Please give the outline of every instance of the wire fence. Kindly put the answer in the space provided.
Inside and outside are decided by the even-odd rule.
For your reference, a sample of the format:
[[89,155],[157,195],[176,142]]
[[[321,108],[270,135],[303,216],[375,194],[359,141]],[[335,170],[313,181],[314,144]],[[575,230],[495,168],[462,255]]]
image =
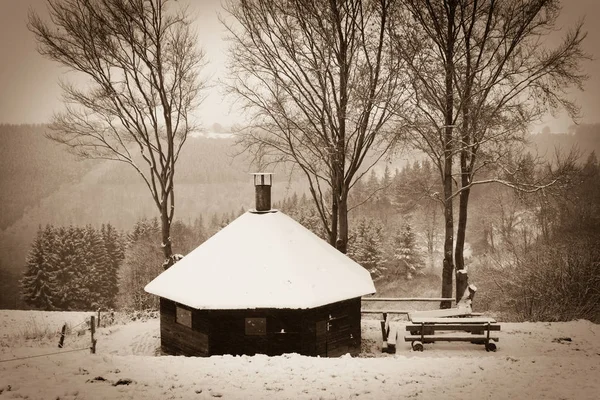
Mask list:
[[85,319],[85,320],[78,324],[70,327],[71,330],[73,330],[78,327],[84,324],[89,324],[89,319]]
[[[92,333],[92,347],[87,347],[75,349],[64,350],[50,353],[40,354],[28,356],[9,359],[0,359],[0,363],[3,363],[40,357],[51,356],[68,353],[86,350],[89,350],[93,348],[95,353],[95,340],[93,337],[93,332]],[[71,332],[75,330],[79,326],[86,324],[92,331],[94,330],[92,326],[94,320],[94,316],[90,316],[78,324],[70,327]],[[64,336],[66,337],[64,328],[69,325],[66,323],[64,323],[62,328],[57,331],[54,336],[59,335],[63,337],[59,343],[59,347],[62,348]]]
[[23,357],[14,358],[10,359],[6,359],[0,360],[0,363],[22,360],[33,358],[62,354],[80,351],[87,350],[89,351],[89,347],[85,347],[85,348],[66,350],[57,352],[42,354]]

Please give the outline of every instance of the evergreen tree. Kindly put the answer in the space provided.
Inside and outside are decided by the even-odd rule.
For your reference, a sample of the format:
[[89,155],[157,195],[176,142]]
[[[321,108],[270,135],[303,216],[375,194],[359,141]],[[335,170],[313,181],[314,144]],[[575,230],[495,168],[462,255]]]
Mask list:
[[21,284],[23,298],[26,303],[40,309],[48,311],[54,309],[53,298],[53,294],[56,290],[52,272],[50,250],[47,245],[50,240],[49,236],[53,234],[53,230],[49,224],[44,232],[40,226],[26,261],[26,267]]
[[411,187],[410,189],[411,169],[409,164],[405,164],[399,172],[394,177],[392,185],[393,191],[391,198],[393,206],[398,210],[405,210],[410,208],[410,195]]
[[145,218],[142,218],[136,222],[132,231],[127,235],[127,239],[128,245],[136,242],[141,239],[146,238],[150,236],[154,237],[158,233],[160,233],[158,221],[155,217],[152,221]]
[[143,234],[146,229],[147,224],[147,220],[143,218],[135,222],[133,229],[127,234],[127,242],[129,243],[133,243],[137,241]]
[[391,193],[393,192],[392,187],[392,179],[389,167],[390,166],[386,164],[381,184],[382,188],[382,205],[387,209],[391,204]]
[[392,239],[393,253],[393,257],[398,263],[398,269],[399,271],[403,270],[407,279],[412,279],[414,274],[423,267],[422,262],[422,258],[416,246],[416,236],[410,223],[405,223],[402,229],[398,230]]
[[66,288],[66,302],[64,310],[88,310],[94,307],[98,299],[98,295],[94,292],[93,283],[97,278],[92,251],[93,239],[89,231],[93,229],[89,226],[84,228],[71,226],[66,231],[66,235],[63,241],[65,248],[64,256],[65,254],[64,265],[68,278]]
[[56,256],[56,262],[54,271],[56,283],[55,305],[57,309],[64,310],[68,310],[70,305],[69,302],[69,294],[72,278],[74,274],[71,268],[72,264],[72,259],[74,251],[71,248],[71,244],[68,235],[68,230],[64,227],[59,227],[56,231],[56,235],[52,244],[52,251]]
[[[117,290],[117,270],[124,256],[124,247],[123,240],[111,225],[103,226],[101,232],[89,225],[84,228],[74,226],[55,228],[49,225],[43,230],[39,230],[28,258],[26,269],[22,282],[23,298],[27,303],[39,308],[65,310],[84,310],[114,307]],[[137,224],[135,235],[144,235],[144,232],[152,230],[155,224]]]
[[223,229],[224,228],[231,222],[230,217],[229,215],[225,213],[226,214],[222,214],[221,219],[221,221],[219,225],[219,229]]
[[375,222],[371,219],[362,218],[353,230],[350,243],[348,254],[352,259],[368,270],[375,279],[382,277],[385,272],[386,268],[385,250],[383,244],[383,227],[380,222]]
[[379,191],[380,187],[380,183],[376,173],[374,169],[371,169],[370,175],[368,180],[366,184],[366,195],[371,198],[371,202],[377,200],[378,196],[380,195]]
[[386,188],[391,184],[392,177],[391,176],[391,174],[388,163],[387,165],[386,163],[382,180],[382,185],[385,189]]
[[324,240],[327,240],[327,235],[323,226],[319,215],[314,203],[307,199],[306,195],[304,193],[302,197],[297,203],[294,209],[287,211],[286,213],[295,220],[309,230]]
[[204,222],[203,216],[199,215],[195,220],[193,225],[193,229],[197,238],[200,243],[204,242],[208,237],[206,228]]
[[298,196],[296,192],[294,192],[290,200],[290,205],[292,208],[297,206],[299,201],[299,200]]
[[368,196],[366,192],[366,188],[363,179],[358,179],[355,183],[352,190],[349,195],[351,200],[350,200],[353,205],[359,204],[363,203]]
[[124,245],[122,237],[111,224],[101,226],[101,234],[108,261],[105,273],[104,292],[104,306],[107,308],[112,308],[116,307],[116,299],[118,292],[118,270],[124,258]]
[[180,221],[175,221],[172,225],[172,233],[177,240],[173,240],[173,247],[176,254],[182,255],[186,255],[200,245],[204,241],[196,231],[191,227]]
[[[139,310],[158,307],[157,298],[144,292],[143,287],[163,271],[162,265],[163,259],[160,247],[155,244],[160,237],[160,232],[154,224],[146,219],[142,219],[136,223],[133,230],[128,236],[128,243],[124,253],[124,258],[119,268],[118,275],[118,306]],[[173,232],[178,231],[179,221],[173,225]]]
[[110,297],[109,288],[110,272],[111,266],[102,234],[90,225],[85,227],[84,234],[85,242],[82,247],[85,252],[85,265],[82,283],[80,290],[88,296],[87,304],[91,309],[106,308]]
[[221,229],[221,223],[218,216],[216,212],[212,214],[210,223],[209,228],[211,232],[216,232]]

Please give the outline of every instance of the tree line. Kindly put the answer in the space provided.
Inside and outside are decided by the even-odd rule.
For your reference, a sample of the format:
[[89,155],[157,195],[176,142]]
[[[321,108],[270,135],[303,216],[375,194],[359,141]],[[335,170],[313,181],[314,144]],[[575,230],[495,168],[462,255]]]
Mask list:
[[[474,201],[466,244],[466,262],[480,292],[477,302],[478,310],[496,313],[506,320],[555,321],[582,318],[600,322],[600,167],[596,154],[593,150],[585,157],[558,157],[554,169],[560,169],[563,177],[560,183],[535,192],[529,193],[498,183],[473,190]],[[356,186],[352,206],[348,255],[371,272],[377,289],[391,296],[406,295],[416,283],[422,291],[436,291],[439,281],[430,277],[438,275],[439,262],[443,257],[443,206],[436,200],[424,195],[421,188],[430,185],[428,190],[439,190],[429,160],[423,160],[406,165],[392,174],[388,168],[378,175],[373,172]],[[276,205],[308,228],[326,239],[311,201],[307,197],[294,194]],[[518,180],[531,182],[548,173],[547,166],[537,165],[531,152],[510,163],[512,169],[521,171]]]
[[57,228],[51,225],[39,229],[26,261],[26,267],[22,281],[22,295],[26,303],[39,309],[48,310],[85,310],[115,307],[118,290],[117,272],[124,257],[124,245],[122,237],[110,224],[105,224],[99,230],[91,226],[81,227],[70,226]]
[[[26,304],[41,310],[154,309],[158,308],[158,299],[144,292],[143,288],[162,271],[162,249],[157,244],[161,234],[159,218],[148,219],[142,218],[136,222],[129,232],[119,232],[110,224],[103,224],[99,230],[90,225],[83,227],[74,226],[58,227],[48,224],[44,228],[40,227],[30,248],[21,282],[21,295]],[[177,220],[173,225],[175,251],[184,256],[238,216],[243,210],[237,213],[233,212],[220,214],[214,213],[205,223],[203,218],[199,217],[187,224]]]
[[600,320],[600,168],[595,152],[591,152],[583,163],[566,168],[567,179],[547,190],[533,194],[499,192],[488,193],[495,201],[488,203],[487,214],[480,219],[473,231],[482,233],[476,248],[481,257],[475,261],[473,270],[482,294],[479,300],[482,307],[508,315],[515,320],[563,321],[582,318],[596,322]]
[[[349,234],[347,255],[368,270],[378,286],[378,281],[409,280],[426,271],[427,267],[431,267],[436,245],[439,241],[440,227],[440,213],[435,210],[439,206],[424,199],[418,190],[420,184],[435,184],[431,164],[427,159],[408,164],[392,173],[387,165],[380,177],[372,170],[369,176],[358,181],[349,199],[351,228]],[[275,205],[322,238],[328,240],[327,232],[323,230],[318,213],[313,203],[305,194],[299,195],[295,193]]]
[[[467,261],[481,291],[477,308],[503,314],[507,320],[560,320],[578,318],[600,321],[600,252],[600,166],[593,151],[585,161],[561,166],[569,178],[544,191],[527,193],[499,184],[473,192],[478,207],[473,208],[468,245]],[[99,229],[91,227],[55,227],[50,225],[39,229],[31,248],[22,282],[22,294],[27,303],[39,309],[68,310],[104,308],[135,309],[156,309],[159,300],[143,291],[144,286],[161,272],[162,249],[156,244],[160,237],[160,221],[155,219],[139,219],[128,233],[118,233],[108,224]],[[439,286],[438,263],[443,256],[443,206],[435,200],[422,194],[421,185],[437,188],[431,163],[426,159],[407,164],[393,172],[387,167],[379,175],[373,172],[358,184],[350,203],[352,207],[348,255],[370,271],[377,288],[393,295],[409,292],[412,285],[434,293]],[[206,219],[199,217],[184,223],[177,220],[173,225],[174,249],[184,256],[245,211],[241,209],[236,213],[214,214]],[[327,241],[327,234],[323,229],[316,208],[308,195],[294,193],[274,205]],[[518,160],[522,180],[536,180],[536,175],[547,173],[530,154]]]

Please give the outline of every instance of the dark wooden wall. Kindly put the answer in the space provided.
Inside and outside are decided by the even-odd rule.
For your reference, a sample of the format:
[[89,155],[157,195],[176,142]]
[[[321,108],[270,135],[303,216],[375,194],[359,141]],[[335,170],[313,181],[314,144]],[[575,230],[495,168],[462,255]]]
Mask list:
[[[302,334],[302,310],[257,309],[253,310],[213,310],[208,312],[211,323],[210,340],[210,355],[232,354],[237,355],[252,355],[256,354],[277,355],[295,352],[300,353]],[[266,318],[266,335],[245,335],[245,324],[246,318]]]
[[[174,302],[164,298],[160,298],[160,311],[161,349],[164,354],[194,356],[209,356],[209,321],[205,312],[195,310],[183,305],[179,305]],[[192,311],[192,329],[176,322],[176,305]]]
[[304,334],[305,340],[303,341],[302,354],[315,356],[332,357],[340,356],[347,353],[354,355],[360,353],[361,335],[361,302],[360,298],[356,298],[327,305],[313,309],[306,310],[303,318]]
[[[239,355],[251,355],[255,354],[278,355],[286,353],[297,353],[305,355],[335,357],[347,353],[356,354],[360,353],[361,329],[360,297],[307,310],[273,309],[238,310],[192,310],[192,329],[175,322],[176,303],[161,298],[161,346],[164,353],[177,355],[204,356],[228,354]],[[266,335],[246,335],[246,318],[266,318]],[[178,305],[189,310],[189,307]]]

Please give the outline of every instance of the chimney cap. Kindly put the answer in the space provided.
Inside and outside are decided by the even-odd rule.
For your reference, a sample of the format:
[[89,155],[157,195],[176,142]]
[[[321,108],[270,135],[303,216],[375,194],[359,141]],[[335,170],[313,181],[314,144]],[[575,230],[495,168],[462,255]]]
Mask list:
[[255,198],[256,208],[252,212],[256,213],[275,212],[271,208],[271,193],[272,179],[273,173],[263,172],[265,173],[252,173],[254,182],[255,190]]
[[274,173],[266,172],[255,172],[249,174],[253,175],[254,184],[256,186],[272,186],[273,174]]

